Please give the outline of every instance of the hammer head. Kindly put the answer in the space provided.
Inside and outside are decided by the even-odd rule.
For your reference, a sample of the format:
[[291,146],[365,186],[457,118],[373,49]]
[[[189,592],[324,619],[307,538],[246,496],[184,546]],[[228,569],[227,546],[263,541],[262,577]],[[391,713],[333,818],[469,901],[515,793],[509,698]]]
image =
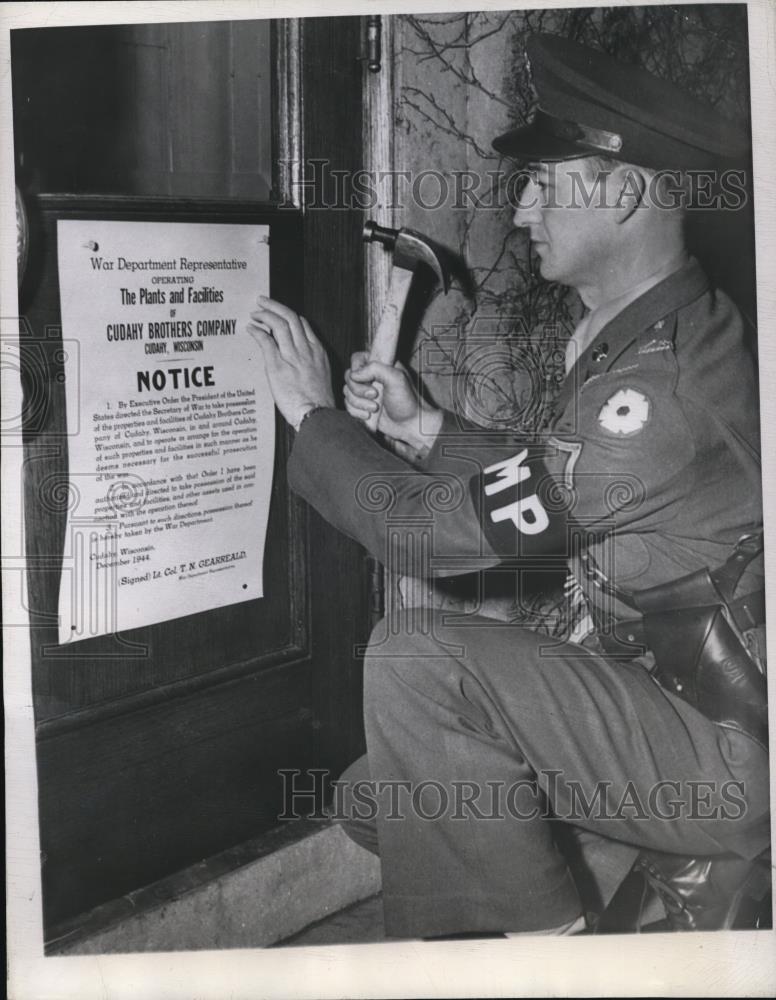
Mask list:
[[421,234],[408,228],[394,229],[380,226],[372,220],[365,222],[363,233],[364,242],[378,242],[393,253],[393,265],[406,270],[415,271],[419,264],[425,264],[437,277],[445,292],[449,290],[449,272],[443,256],[428,239]]

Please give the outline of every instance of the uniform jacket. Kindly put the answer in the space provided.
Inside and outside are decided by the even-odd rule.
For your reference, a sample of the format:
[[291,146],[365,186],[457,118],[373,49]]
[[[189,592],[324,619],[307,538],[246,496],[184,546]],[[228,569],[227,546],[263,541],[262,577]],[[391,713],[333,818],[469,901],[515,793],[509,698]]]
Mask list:
[[[329,521],[386,563],[403,544],[401,572],[417,576],[453,576],[510,562],[556,566],[588,551],[601,571],[619,588],[638,590],[673,580],[702,567],[723,565],[739,536],[762,527],[756,370],[740,313],[725,294],[712,288],[697,262],[692,260],[629,305],[599,332],[562,385],[549,432],[533,439],[476,428],[448,412],[428,458],[416,469],[379,445],[360,422],[341,411],[320,410],[302,424],[288,466],[290,484]],[[761,588],[761,570],[753,563],[737,593]],[[425,526],[427,545],[406,542]],[[586,581],[588,596],[596,603],[601,595]]]

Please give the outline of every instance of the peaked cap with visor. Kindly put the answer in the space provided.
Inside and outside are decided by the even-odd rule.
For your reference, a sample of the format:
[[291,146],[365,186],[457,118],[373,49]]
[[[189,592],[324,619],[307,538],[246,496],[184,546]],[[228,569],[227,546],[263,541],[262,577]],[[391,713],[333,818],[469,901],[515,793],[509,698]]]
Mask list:
[[619,62],[612,57],[559,36],[537,34],[527,38],[526,51],[539,105],[530,123],[499,136],[492,144],[497,152],[523,162],[563,160],[599,155],[654,169],[705,169],[724,161],[740,160],[746,156],[749,144],[746,134],[740,127],[682,89],[634,65]]

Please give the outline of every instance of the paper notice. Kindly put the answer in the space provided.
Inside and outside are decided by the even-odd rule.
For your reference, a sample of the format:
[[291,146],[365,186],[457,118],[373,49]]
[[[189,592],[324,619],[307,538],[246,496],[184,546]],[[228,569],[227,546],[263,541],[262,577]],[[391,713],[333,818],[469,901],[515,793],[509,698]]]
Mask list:
[[66,383],[69,454],[69,511],[59,599],[60,643],[143,626],[263,596],[262,567],[274,463],[274,408],[259,350],[245,328],[258,294],[269,294],[269,227],[246,225],[59,220],[58,257]]

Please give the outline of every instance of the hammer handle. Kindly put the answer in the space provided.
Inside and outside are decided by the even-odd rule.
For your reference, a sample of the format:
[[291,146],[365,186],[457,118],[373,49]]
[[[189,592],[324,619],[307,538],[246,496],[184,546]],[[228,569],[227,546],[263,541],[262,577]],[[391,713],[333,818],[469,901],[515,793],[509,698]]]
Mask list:
[[[369,359],[387,365],[394,365],[403,311],[411,285],[413,274],[411,270],[395,267],[392,270],[387,299],[370,350]],[[373,431],[376,429],[380,408],[367,421],[368,428]],[[377,403],[382,407],[382,390],[379,384],[375,386],[378,392]]]

